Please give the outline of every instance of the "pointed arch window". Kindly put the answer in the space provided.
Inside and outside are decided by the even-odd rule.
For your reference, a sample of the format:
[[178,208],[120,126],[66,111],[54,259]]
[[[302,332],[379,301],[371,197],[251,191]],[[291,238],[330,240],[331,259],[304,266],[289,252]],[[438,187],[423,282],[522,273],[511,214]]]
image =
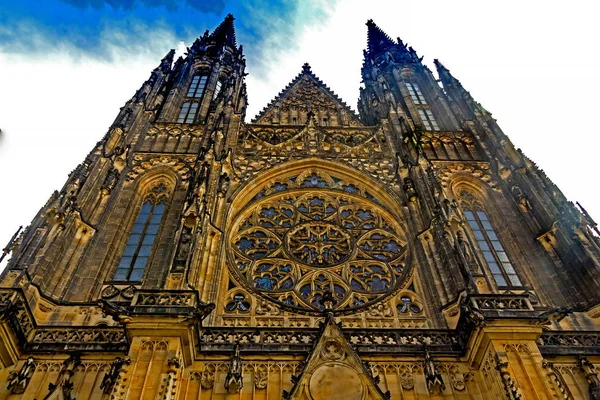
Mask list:
[[200,98],[202,97],[206,86],[207,79],[207,75],[195,75],[193,78],[187,93],[187,97],[191,97]]
[[213,99],[217,97],[220,93],[222,88],[222,82],[219,80],[218,79],[215,88],[215,90],[213,95]]
[[426,105],[427,103],[419,87],[416,83],[406,82],[406,86],[409,93],[414,104],[419,105]]
[[198,109],[199,103],[195,102],[188,102],[184,102],[179,115],[177,122],[180,123],[193,123],[195,119]]
[[136,220],[114,277],[114,281],[141,281],[151,253],[152,249],[165,209],[166,195],[164,195],[165,187],[161,185],[154,189],[152,194],[147,197],[142,206]]
[[461,204],[463,212],[472,231],[479,248],[496,284],[500,287],[515,286],[522,286],[522,283],[517,274],[490,221],[486,212],[480,204],[474,200],[472,195],[467,192],[462,192],[460,197],[464,200]]
[[440,130],[439,126],[436,121],[431,110],[427,109],[419,109],[418,112],[424,126],[426,130],[433,130],[438,131]]

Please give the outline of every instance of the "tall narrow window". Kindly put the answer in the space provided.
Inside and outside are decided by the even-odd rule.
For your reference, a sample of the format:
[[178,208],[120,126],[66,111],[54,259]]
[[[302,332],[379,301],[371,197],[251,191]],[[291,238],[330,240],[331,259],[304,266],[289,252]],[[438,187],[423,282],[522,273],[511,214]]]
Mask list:
[[[462,207],[465,216],[485,260],[497,285],[502,287],[511,286],[523,286],[499,239],[485,211],[481,208],[463,203]],[[460,197],[467,198],[473,198],[468,192],[463,192]]]
[[222,88],[222,85],[221,81],[218,80],[216,84],[215,89],[213,96],[213,99],[217,97],[217,96],[220,92]]
[[145,269],[149,259],[152,248],[165,208],[164,199],[164,195],[161,200],[156,201],[154,197],[147,199],[144,203],[139,213],[121,259],[114,277],[115,281],[141,281]]
[[328,125],[328,120],[327,118],[323,118],[322,122],[322,126],[327,127]]
[[202,97],[205,87],[206,87],[207,77],[206,75],[195,75],[192,80],[192,81],[188,90],[187,97],[193,97],[198,98]]
[[421,119],[426,130],[432,130],[439,131],[440,129],[430,109],[419,109],[418,112]]
[[408,82],[406,82],[406,86],[408,90],[412,100],[413,100],[414,104],[421,105],[426,105],[427,103],[419,88],[417,84]]
[[199,103],[195,102],[184,102],[179,115],[177,122],[180,123],[193,123],[197,113]]

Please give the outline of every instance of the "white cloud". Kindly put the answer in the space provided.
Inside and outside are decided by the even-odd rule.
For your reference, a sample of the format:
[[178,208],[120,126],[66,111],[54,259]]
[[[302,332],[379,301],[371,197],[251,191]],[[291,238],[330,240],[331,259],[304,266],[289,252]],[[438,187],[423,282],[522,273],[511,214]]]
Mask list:
[[[507,135],[531,158],[539,164],[570,199],[578,200],[600,220],[599,190],[592,180],[599,140],[596,118],[600,88],[600,60],[594,40],[600,36],[594,16],[598,14],[594,2],[572,1],[567,8],[562,3],[547,1],[484,3],[477,1],[416,1],[344,0],[327,9],[328,18],[312,18],[305,7],[295,22],[305,24],[291,49],[264,52],[270,68],[261,80],[248,68],[249,120],[298,74],[304,62],[309,62],[316,74],[354,109],[357,102],[362,52],[366,45],[366,19],[371,18],[393,38],[399,36],[415,48],[430,66],[433,58],[439,58],[464,85],[497,119]],[[157,32],[150,47],[139,54],[124,54],[115,47],[111,63],[74,54],[68,49],[60,49],[40,57],[0,54],[0,130],[0,164],[2,191],[0,198],[0,246],[5,244],[19,224],[27,225],[52,192],[62,186],[69,172],[82,160],[111,124],[119,109],[149,75],[167,49],[179,45],[175,37]],[[245,46],[246,53],[259,51]]]

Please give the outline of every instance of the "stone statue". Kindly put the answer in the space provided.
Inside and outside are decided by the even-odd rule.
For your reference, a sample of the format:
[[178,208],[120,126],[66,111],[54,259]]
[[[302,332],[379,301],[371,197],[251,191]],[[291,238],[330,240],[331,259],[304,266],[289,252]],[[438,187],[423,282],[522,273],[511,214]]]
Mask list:
[[11,373],[8,378],[8,385],[7,389],[11,391],[12,394],[23,394],[29,382],[35,371],[36,366],[33,357],[29,357],[25,362],[21,368],[18,373],[16,372]]
[[444,391],[446,387],[441,374],[437,371],[437,367],[427,348],[425,349],[424,370],[427,388],[432,394],[437,387],[439,389],[440,393]]
[[242,370],[243,368],[240,355],[240,348],[239,343],[236,343],[234,350],[234,354],[230,361],[229,370],[226,376],[224,385],[226,390],[230,393],[239,393],[243,386],[243,381]]

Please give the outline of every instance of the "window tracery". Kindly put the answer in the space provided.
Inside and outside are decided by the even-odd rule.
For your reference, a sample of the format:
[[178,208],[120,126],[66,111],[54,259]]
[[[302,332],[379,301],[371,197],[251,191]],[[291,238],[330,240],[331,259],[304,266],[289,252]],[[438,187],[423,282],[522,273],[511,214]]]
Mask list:
[[112,280],[119,281],[141,281],[151,253],[155,238],[158,232],[168,198],[166,185],[162,184],[157,184],[145,198],[129,237],[124,251],[114,276]]
[[476,242],[496,284],[501,287],[514,286],[523,286],[508,256],[494,229],[482,204],[468,191],[461,191],[459,195],[460,199],[460,204],[468,224],[474,236]]
[[251,201],[255,201],[277,192],[290,191],[296,189],[308,188],[321,189],[328,189],[332,190],[360,196],[378,204],[381,202],[374,196],[373,196],[365,186],[316,169],[309,169],[300,174],[291,176],[276,180],[273,180],[270,184],[265,186]]
[[407,273],[406,263],[407,245],[401,229],[386,210],[357,182],[349,182],[320,171],[308,170],[298,175],[273,181],[251,200],[249,205],[233,225],[229,251],[231,270],[245,286],[282,305],[310,312],[322,309],[321,301],[326,293],[334,298],[334,310],[348,310],[372,304],[394,292],[404,283]]

